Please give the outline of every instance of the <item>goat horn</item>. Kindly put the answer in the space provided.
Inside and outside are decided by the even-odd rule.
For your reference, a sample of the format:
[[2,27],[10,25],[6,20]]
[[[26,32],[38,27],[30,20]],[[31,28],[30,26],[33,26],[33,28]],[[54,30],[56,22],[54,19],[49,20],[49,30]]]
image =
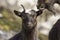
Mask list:
[[21,3],[22,8],[23,6],[24,11],[22,12],[25,12],[25,9],[23,5]]

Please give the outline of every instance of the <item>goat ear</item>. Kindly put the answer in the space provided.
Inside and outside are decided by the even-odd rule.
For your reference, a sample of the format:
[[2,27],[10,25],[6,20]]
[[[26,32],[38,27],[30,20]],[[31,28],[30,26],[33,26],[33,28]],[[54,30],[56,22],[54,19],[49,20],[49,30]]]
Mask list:
[[42,10],[40,10],[36,12],[38,17],[40,15],[42,14]]
[[14,10],[14,12],[17,16],[21,17],[21,12]]

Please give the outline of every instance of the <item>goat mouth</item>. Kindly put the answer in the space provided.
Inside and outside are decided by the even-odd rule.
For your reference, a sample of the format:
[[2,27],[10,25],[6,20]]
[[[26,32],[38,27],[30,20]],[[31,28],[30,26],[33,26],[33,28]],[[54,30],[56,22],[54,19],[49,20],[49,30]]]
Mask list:
[[26,26],[30,29],[33,28],[33,24],[29,24]]
[[28,27],[33,27],[33,24],[29,24]]

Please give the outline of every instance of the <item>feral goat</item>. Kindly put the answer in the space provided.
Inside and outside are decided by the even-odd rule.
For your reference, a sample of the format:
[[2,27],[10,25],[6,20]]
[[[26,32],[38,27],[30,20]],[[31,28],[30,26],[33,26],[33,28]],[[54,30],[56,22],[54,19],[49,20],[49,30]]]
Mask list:
[[54,13],[54,16],[56,14],[54,10],[55,10],[54,7],[55,2],[56,3],[60,5],[60,0],[47,0],[50,2],[46,2],[46,0],[38,0],[37,4],[37,8],[40,9],[40,8],[47,9],[53,13]]
[[49,33],[49,40],[60,40],[60,18],[53,26]]
[[8,40],[37,40],[38,39],[37,36],[37,26],[36,28],[37,24],[37,20],[36,22],[37,15],[38,16],[43,12],[39,10],[38,12],[37,12],[33,10],[29,11],[31,12],[31,14],[27,13],[25,13],[25,9],[23,5],[20,5],[23,7],[24,11],[23,12],[19,12],[15,10],[14,9],[14,13],[18,16],[22,18],[22,28],[21,32],[20,32],[10,39]]

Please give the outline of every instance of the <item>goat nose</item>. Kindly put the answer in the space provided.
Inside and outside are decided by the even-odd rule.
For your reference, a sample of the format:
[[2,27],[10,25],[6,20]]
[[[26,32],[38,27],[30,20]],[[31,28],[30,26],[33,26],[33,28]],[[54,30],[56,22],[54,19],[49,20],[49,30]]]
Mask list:
[[30,22],[28,22],[28,26],[32,27],[34,25]]
[[28,22],[28,25],[33,25],[33,23],[32,22]]
[[28,22],[28,24],[31,24],[31,22]]

